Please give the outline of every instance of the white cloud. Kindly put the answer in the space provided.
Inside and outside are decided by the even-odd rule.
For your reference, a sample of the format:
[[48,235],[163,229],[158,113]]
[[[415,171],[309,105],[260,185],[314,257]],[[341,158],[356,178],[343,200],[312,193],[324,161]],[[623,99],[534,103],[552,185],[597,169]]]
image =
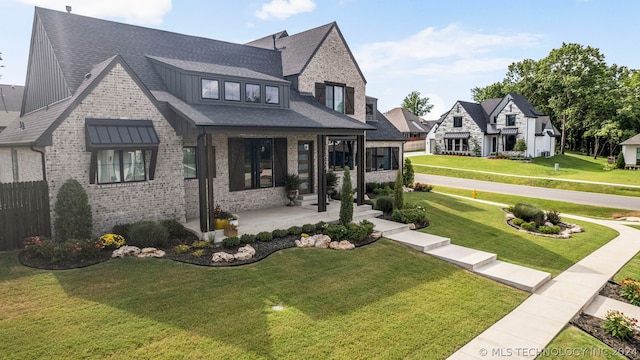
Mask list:
[[293,15],[306,12],[312,12],[315,8],[316,5],[313,0],[272,0],[271,2],[263,4],[260,10],[255,12],[255,16],[264,20],[271,18],[285,19]]
[[103,18],[117,18],[129,23],[157,25],[162,23],[164,16],[171,10],[172,6],[171,0],[67,0],[20,0],[24,3],[32,5],[40,6],[56,10],[65,11],[65,6],[68,5],[72,7],[72,13],[89,16]]

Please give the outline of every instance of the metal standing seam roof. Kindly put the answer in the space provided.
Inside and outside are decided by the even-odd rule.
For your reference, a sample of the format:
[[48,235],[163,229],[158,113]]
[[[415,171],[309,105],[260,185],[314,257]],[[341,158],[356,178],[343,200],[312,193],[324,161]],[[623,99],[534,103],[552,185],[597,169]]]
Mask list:
[[500,134],[503,135],[517,135],[518,133],[518,128],[503,128],[500,130]]
[[444,134],[444,138],[447,139],[468,139],[470,136],[470,132],[445,132]]
[[87,144],[87,148],[99,148],[103,147],[112,148],[131,147],[142,148],[157,147],[160,141],[151,120],[132,120],[110,119],[86,119],[85,121]]

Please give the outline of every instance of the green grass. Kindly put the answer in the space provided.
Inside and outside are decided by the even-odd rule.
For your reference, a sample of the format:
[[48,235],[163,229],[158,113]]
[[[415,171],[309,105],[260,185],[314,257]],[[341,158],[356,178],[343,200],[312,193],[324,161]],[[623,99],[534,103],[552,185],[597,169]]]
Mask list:
[[619,283],[626,278],[631,278],[635,280],[640,280],[640,253],[639,253],[634,257],[614,276],[613,280],[618,283]]
[[[0,254],[0,359],[54,359],[87,358],[126,359],[224,358],[255,359],[265,358],[302,359],[322,358],[363,359],[374,358],[401,359],[445,358],[513,309],[527,297],[526,293],[469,273],[459,268],[401,245],[383,239],[374,244],[349,251],[335,251],[315,249],[290,249],[278,252],[257,264],[228,268],[209,268],[156,259],[119,259],[81,269],[61,271],[47,271],[28,268],[18,264],[15,251]],[[284,305],[284,311],[273,311],[271,305]]]
[[545,351],[536,359],[600,359],[604,358],[609,359],[618,359],[622,360],[626,358],[616,353],[613,349],[592,336],[573,326],[569,326],[562,330],[545,349]]
[[[625,216],[638,216],[640,213],[624,209],[601,207],[566,202],[519,196],[487,192],[477,192],[477,199],[513,205],[518,202],[522,202],[534,204],[545,210],[556,210],[562,213],[598,218],[609,219]],[[433,191],[463,196],[468,197],[472,197],[472,191],[465,189],[436,186]]]
[[[415,172],[428,174],[523,185],[570,190],[640,197],[640,188],[630,188],[623,185],[640,185],[640,177],[637,171],[621,170],[603,170],[606,159],[595,160],[590,157],[571,154],[557,155],[551,158],[536,158],[532,163],[525,163],[507,160],[467,157],[430,155],[426,156],[415,156],[411,157]],[[618,184],[623,186],[615,186],[551,180],[548,178],[554,178],[591,181]],[[543,177],[543,179],[536,179],[488,174],[455,169],[476,170],[515,175]],[[454,169],[445,169],[419,165],[426,165],[450,167]],[[553,170],[555,163],[559,163],[561,168],[557,171]]]
[[586,232],[572,235],[571,239],[559,239],[525,234],[509,226],[505,220],[505,214],[499,207],[436,193],[420,193],[414,192],[407,195],[405,202],[417,204],[426,207],[431,225],[422,231],[450,238],[452,243],[497,254],[498,259],[548,272],[555,276],[618,235],[615,230],[596,224],[570,220],[582,227]]

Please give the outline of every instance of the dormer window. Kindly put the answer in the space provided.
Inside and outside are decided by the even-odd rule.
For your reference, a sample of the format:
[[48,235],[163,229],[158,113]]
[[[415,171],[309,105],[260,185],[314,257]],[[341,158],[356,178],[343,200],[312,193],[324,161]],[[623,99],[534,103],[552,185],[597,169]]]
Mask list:
[[225,89],[224,99],[227,101],[240,101],[241,99],[240,88],[240,83],[238,82],[225,81],[224,84],[225,84],[224,91]]
[[218,80],[204,79],[201,80],[202,89],[202,93],[201,95],[203,99],[219,99],[219,84]]
[[265,102],[268,104],[279,104],[280,102],[279,91],[279,87],[273,86],[265,86]]
[[245,101],[251,103],[260,103],[261,101],[261,86],[256,84],[251,84],[247,83],[246,85],[245,83]]

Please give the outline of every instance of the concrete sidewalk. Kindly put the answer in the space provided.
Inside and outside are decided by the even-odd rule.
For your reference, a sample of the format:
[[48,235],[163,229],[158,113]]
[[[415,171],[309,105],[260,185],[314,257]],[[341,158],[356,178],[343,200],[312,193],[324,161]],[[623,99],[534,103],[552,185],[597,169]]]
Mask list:
[[502,359],[506,357],[513,359],[534,359],[568,323],[575,316],[597,298],[600,290],[611,277],[640,251],[640,231],[624,225],[617,221],[598,220],[562,214],[568,218],[575,218],[610,227],[618,231],[620,235],[586,257],[544,285],[514,310],[453,354],[449,359]]

